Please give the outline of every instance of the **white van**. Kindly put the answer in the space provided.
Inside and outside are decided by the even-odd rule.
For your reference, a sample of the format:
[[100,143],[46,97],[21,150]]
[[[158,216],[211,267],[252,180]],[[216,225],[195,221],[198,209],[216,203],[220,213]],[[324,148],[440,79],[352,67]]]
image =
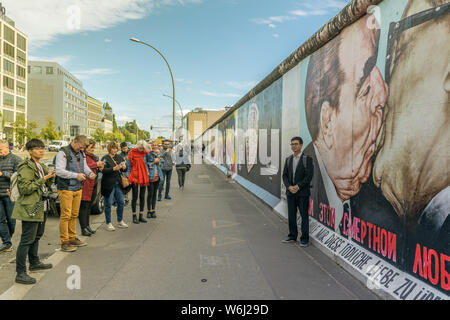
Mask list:
[[53,141],[49,144],[48,149],[50,151],[59,151],[61,147],[67,146],[69,143],[69,142],[62,140],[56,140],[54,141]]

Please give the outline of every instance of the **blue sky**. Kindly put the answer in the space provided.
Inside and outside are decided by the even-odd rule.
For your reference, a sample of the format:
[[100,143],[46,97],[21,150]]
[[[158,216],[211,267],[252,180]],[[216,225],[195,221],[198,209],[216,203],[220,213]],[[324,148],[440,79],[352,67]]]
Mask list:
[[[172,67],[175,79],[176,97],[186,111],[198,107],[209,109],[221,109],[225,106],[234,104],[325,23],[339,12],[348,1],[330,0],[119,0],[84,1],[80,0],[8,0],[2,2],[11,18],[16,21],[16,26],[29,36],[29,58],[57,61],[82,80],[84,87],[91,96],[110,103],[120,124],[127,120],[137,119],[139,126],[148,129],[150,125],[171,128],[172,118],[172,101],[162,95],[172,93],[171,81],[167,67],[161,57],[150,48],[128,41],[132,37],[136,37],[155,46],[164,54]],[[167,132],[154,131],[153,135]]]

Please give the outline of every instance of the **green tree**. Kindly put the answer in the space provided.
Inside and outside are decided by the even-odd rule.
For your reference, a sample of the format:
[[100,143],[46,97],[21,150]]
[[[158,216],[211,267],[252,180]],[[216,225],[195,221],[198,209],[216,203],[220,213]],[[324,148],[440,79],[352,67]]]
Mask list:
[[104,135],[105,139],[104,137],[105,141],[106,141],[110,142],[115,140],[115,137],[113,133],[108,133]]
[[92,137],[97,143],[101,143],[101,142],[105,141],[105,136],[104,132],[101,128],[97,128],[93,134]]
[[56,123],[53,119],[52,117],[47,117],[47,122],[45,126],[41,128],[41,137],[46,141],[60,140],[62,136],[62,132],[61,130],[57,131],[56,128]]
[[12,122],[11,125],[16,136],[16,141],[21,145],[22,145],[28,140],[35,138],[40,138],[39,134],[34,131],[38,126],[36,122],[32,121],[25,121],[23,117],[17,117],[15,122]]

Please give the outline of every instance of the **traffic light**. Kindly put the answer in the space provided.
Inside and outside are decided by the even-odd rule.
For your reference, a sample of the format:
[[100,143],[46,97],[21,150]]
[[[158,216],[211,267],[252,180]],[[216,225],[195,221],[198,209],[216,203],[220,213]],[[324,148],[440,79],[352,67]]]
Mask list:
[[151,124],[150,129],[151,131],[153,127],[153,126]]

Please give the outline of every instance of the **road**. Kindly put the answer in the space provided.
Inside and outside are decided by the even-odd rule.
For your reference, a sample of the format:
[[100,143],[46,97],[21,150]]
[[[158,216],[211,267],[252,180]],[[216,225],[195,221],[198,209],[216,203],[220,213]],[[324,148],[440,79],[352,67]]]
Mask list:
[[[99,228],[96,234],[86,240],[89,244],[73,253],[56,252],[49,260],[56,264],[52,270],[37,274],[40,280],[33,286],[13,285],[0,298],[7,299],[190,299],[198,300],[215,299],[339,299],[347,300],[366,299],[378,299],[375,295],[313,246],[302,248],[295,244],[280,243],[287,233],[287,223],[259,200],[238,185],[227,182],[223,174],[213,167],[206,165],[194,165],[188,174],[185,189],[181,192],[176,185],[176,173],[172,179],[172,200],[157,201],[157,218],[138,225],[132,224],[130,206],[126,207],[125,222],[129,224],[129,229],[117,229],[113,232],[105,231],[105,224],[96,224]],[[71,265],[80,271],[80,289],[68,289],[68,279],[73,276],[66,272]],[[69,281],[69,288],[75,283]]]

